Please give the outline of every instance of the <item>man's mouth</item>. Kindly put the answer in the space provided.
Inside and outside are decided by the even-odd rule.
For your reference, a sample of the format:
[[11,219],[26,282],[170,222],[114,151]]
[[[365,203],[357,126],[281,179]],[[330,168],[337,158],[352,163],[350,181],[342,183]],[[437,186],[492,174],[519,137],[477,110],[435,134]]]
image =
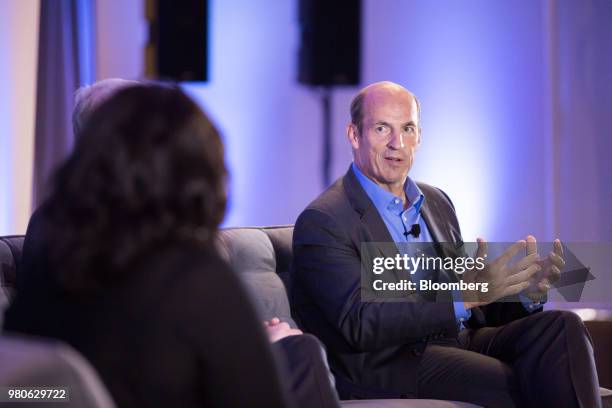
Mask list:
[[385,159],[392,162],[398,163],[403,161],[403,159],[395,157],[386,157]]

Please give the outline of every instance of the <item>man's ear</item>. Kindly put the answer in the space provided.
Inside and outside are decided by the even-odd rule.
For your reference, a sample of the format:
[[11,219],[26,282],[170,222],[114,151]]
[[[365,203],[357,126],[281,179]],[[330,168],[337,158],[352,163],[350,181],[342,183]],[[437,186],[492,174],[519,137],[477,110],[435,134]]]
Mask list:
[[420,127],[419,126],[417,131],[418,133],[417,144],[417,148],[420,147],[422,135],[422,131]]
[[352,123],[351,123],[347,125],[347,137],[353,149],[358,149],[360,140],[359,139],[359,135],[357,127]]

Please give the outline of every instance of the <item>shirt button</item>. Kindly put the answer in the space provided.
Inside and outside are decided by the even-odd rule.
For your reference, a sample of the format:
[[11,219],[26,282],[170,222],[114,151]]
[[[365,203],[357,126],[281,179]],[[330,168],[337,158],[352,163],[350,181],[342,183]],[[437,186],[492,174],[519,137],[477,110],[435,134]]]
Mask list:
[[399,204],[399,199],[396,198],[394,201],[395,204]]

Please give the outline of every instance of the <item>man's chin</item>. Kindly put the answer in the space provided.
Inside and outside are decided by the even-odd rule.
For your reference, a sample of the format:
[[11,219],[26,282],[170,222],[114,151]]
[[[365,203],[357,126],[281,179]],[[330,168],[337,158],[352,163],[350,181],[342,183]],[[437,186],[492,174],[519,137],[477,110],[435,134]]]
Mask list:
[[383,177],[388,184],[395,184],[399,183],[403,184],[408,176],[408,170],[405,169],[401,171],[394,169],[390,171],[389,171],[384,174],[383,173]]
[[386,175],[386,176],[379,179],[380,183],[390,187],[393,186],[402,186],[404,185],[407,178],[407,173],[400,175],[392,175],[394,176]]

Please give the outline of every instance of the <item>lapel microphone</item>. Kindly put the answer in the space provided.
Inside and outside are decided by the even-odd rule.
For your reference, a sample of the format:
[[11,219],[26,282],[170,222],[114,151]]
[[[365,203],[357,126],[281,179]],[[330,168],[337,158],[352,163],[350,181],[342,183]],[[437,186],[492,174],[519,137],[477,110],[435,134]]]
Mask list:
[[420,225],[418,224],[413,224],[411,227],[410,231],[407,230],[405,225],[403,224],[404,229],[404,233],[403,234],[406,238],[407,240],[408,236],[408,235],[412,235],[413,237],[418,238],[420,234],[421,230]]

